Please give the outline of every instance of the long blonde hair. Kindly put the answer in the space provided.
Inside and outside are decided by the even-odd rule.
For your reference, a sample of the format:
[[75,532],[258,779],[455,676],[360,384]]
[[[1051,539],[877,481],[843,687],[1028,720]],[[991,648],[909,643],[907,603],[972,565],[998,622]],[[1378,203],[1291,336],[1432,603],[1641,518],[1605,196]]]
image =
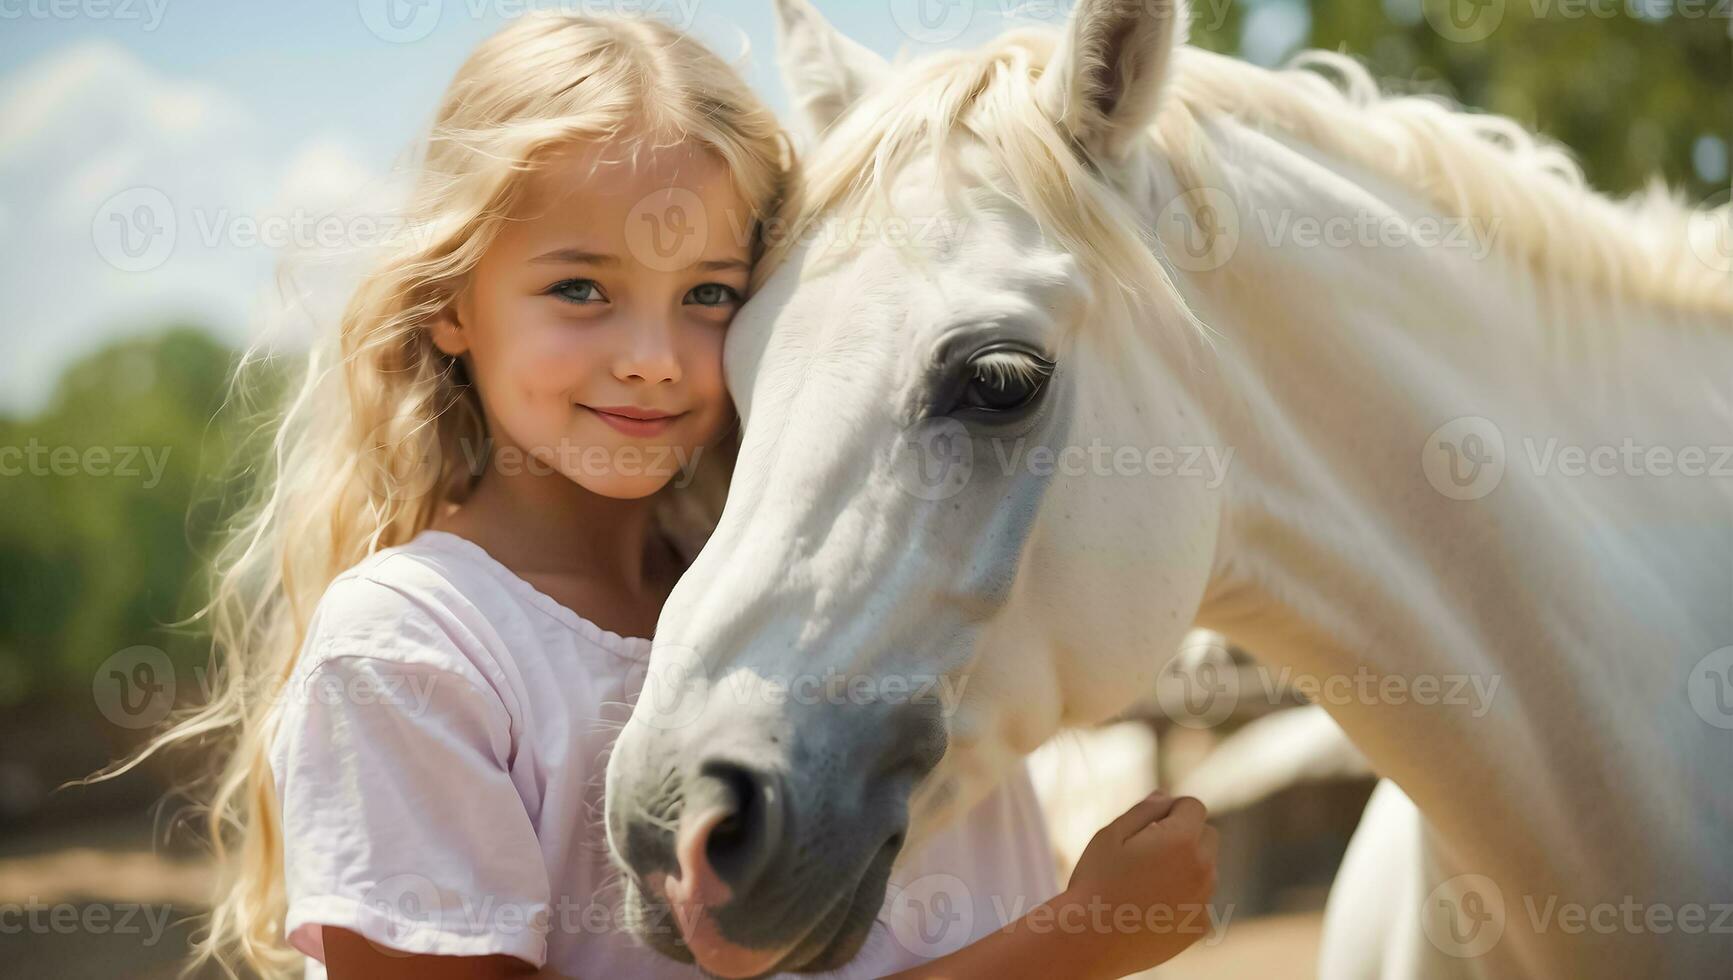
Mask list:
[[[315,604],[334,577],[379,549],[404,543],[428,526],[442,504],[462,499],[475,477],[460,448],[484,445],[483,415],[457,361],[434,348],[426,324],[452,300],[521,196],[526,179],[554,149],[580,141],[693,142],[720,157],[752,214],[755,258],[762,250],[763,222],[776,208],[793,168],[791,145],[772,114],[725,61],[673,27],[654,20],[539,13],[520,18],[481,44],[459,69],[438,107],[401,228],[348,302],[336,331],[316,344],[280,411],[267,457],[254,463],[257,484],[216,557],[209,605],[214,683],[209,701],[184,713],[113,776],[165,746],[217,743],[225,752],[200,801],[220,877],[210,917],[188,970],[209,962],[273,977],[298,973],[303,959],[285,943],[282,839],[267,751],[274,704],[298,657]],[[730,446],[723,445],[709,478],[666,491],[657,518],[666,531],[690,533],[718,510]]]

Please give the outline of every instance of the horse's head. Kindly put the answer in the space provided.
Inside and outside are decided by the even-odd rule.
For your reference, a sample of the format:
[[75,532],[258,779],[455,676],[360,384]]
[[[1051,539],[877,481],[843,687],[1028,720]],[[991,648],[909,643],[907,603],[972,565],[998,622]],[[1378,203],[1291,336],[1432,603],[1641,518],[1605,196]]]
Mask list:
[[[802,2],[781,3],[783,55],[794,98],[827,134],[811,157],[790,224],[775,229],[764,281],[729,329],[726,371],[745,429],[721,523],[662,611],[648,684],[610,762],[606,797],[609,843],[628,873],[629,901],[693,903],[679,918],[691,951],[708,970],[728,976],[835,966],[854,954],[880,906],[898,849],[981,796],[1004,769],[1062,725],[1104,719],[1144,692],[1191,622],[1209,572],[1219,482],[1192,397],[1198,334],[1143,237],[1134,166],[1180,26],[1171,5],[1081,2],[1063,36],[1017,35],[983,51],[933,57],[893,76],[872,55],[833,32]],[[666,933],[644,928],[645,938],[672,955],[685,956]]]

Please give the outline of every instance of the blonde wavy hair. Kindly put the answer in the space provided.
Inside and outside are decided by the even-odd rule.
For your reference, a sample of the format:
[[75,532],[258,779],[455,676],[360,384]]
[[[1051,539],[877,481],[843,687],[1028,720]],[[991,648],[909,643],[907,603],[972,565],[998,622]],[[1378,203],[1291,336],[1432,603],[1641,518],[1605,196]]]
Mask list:
[[[212,629],[213,692],[207,702],[183,712],[112,777],[168,746],[218,745],[221,763],[197,794],[220,882],[188,972],[208,962],[269,977],[297,975],[304,959],[286,944],[282,843],[268,750],[274,705],[294,667],[318,598],[337,575],[379,549],[404,543],[429,525],[442,506],[463,499],[476,476],[460,448],[482,445],[486,434],[480,406],[457,361],[434,348],[426,324],[452,301],[550,151],[578,142],[608,141],[632,148],[688,142],[709,149],[725,164],[753,216],[753,258],[763,251],[763,228],[793,174],[792,141],[732,66],[695,40],[656,20],[540,13],[520,18],[478,46],[451,80],[424,145],[402,227],[348,302],[337,329],[316,343],[300,379],[277,411],[268,454],[251,464],[255,483],[214,561],[210,601],[200,612]],[[656,521],[690,559],[714,524],[732,462],[732,439],[725,437],[699,470],[661,492]],[[260,356],[255,350],[236,375],[236,389]]]

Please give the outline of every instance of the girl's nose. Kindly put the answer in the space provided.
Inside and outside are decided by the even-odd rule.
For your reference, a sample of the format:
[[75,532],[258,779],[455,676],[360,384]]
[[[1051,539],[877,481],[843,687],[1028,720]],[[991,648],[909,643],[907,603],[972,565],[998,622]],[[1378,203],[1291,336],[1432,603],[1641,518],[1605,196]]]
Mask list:
[[640,321],[629,325],[623,347],[615,357],[614,372],[617,378],[623,381],[642,381],[650,383],[678,382],[682,375],[674,333],[670,324]]

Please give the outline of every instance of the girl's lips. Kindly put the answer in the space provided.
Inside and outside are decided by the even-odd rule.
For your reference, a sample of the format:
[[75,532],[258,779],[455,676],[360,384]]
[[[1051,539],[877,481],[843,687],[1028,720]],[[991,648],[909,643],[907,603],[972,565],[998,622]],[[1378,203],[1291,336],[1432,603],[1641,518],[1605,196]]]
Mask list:
[[623,434],[635,437],[648,437],[657,435],[663,432],[686,413],[651,419],[638,419],[608,412],[585,405],[580,407],[591,412],[601,420]]

